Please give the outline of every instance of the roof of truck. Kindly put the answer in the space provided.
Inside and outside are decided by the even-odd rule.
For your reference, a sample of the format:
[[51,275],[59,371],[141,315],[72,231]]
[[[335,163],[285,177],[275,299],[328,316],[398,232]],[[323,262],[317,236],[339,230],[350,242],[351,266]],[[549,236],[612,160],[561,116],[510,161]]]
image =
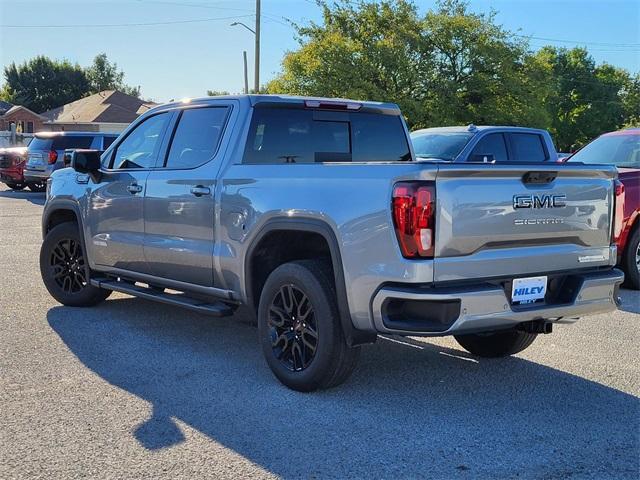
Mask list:
[[484,131],[493,130],[519,132],[546,132],[546,130],[527,127],[511,126],[472,125],[461,126],[455,126],[435,127],[416,130],[411,133],[425,133],[429,132],[454,133],[461,132],[478,133]]
[[[252,106],[269,103],[274,104],[283,104],[302,105],[306,102],[314,102],[325,103],[329,105],[333,104],[358,105],[367,109],[372,109],[386,113],[400,114],[400,109],[396,104],[392,103],[336,98],[284,95],[258,94],[251,94],[247,95],[229,95],[209,97],[189,98],[154,107],[153,110],[176,106],[183,104],[205,104],[213,100],[238,100],[245,101],[248,99]],[[321,106],[315,108],[322,108]]]

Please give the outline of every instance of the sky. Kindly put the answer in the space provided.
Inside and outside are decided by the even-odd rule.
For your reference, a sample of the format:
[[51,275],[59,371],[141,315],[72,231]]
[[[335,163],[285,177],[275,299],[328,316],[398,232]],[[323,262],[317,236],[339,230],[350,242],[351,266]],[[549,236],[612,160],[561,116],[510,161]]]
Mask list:
[[[59,59],[66,59],[87,67],[96,54],[103,52],[125,72],[125,82],[133,86],[141,85],[143,97],[161,102],[188,97],[205,96],[207,89],[240,92],[243,87],[242,51],[247,50],[249,66],[249,85],[253,85],[254,35],[240,26],[230,26],[235,21],[254,27],[255,0],[112,0],[0,0],[0,66],[22,62],[40,54]],[[470,0],[471,9],[480,12],[497,11],[497,21],[509,30],[531,38],[531,46],[534,50],[545,44],[570,47],[586,46],[598,63],[607,62],[634,72],[640,71],[640,0]],[[313,0],[262,0],[261,84],[278,74],[283,54],[298,47],[289,19],[297,23],[321,20],[320,9]],[[422,13],[432,9],[436,0],[415,0]]]

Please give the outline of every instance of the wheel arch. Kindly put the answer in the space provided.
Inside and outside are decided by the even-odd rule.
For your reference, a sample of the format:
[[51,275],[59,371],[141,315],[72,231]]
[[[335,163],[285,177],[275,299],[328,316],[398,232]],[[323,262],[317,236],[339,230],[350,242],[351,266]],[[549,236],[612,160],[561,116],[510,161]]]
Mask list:
[[[355,328],[352,321],[348,303],[341,253],[336,236],[332,228],[325,222],[319,219],[303,218],[277,217],[269,220],[262,226],[251,242],[246,252],[244,264],[244,284],[248,305],[255,312],[256,303],[259,299],[259,293],[269,272],[262,278],[256,279],[256,264],[257,254],[268,239],[275,234],[283,235],[290,233],[296,235],[307,234],[322,237],[327,247],[330,264],[333,273],[341,324],[347,343],[351,346],[374,342],[377,336],[376,332],[361,330]],[[297,258],[292,258],[276,264],[282,264]],[[313,256],[305,258],[319,258]]]
[[42,234],[43,239],[49,231],[58,224],[70,221],[77,223],[82,234],[82,219],[79,207],[75,202],[61,200],[57,200],[48,204],[42,218]]
[[[85,232],[81,212],[78,204],[70,200],[59,199],[52,202],[47,203],[42,218],[42,234],[43,240],[52,228],[62,223],[71,221],[77,224],[82,247],[84,252],[88,255],[86,245]],[[88,256],[87,260],[89,264]]]
[[619,252],[619,258],[626,256],[630,251],[630,240],[636,230],[640,229],[640,210],[635,210],[629,218],[626,223],[624,231],[624,250],[621,252]]

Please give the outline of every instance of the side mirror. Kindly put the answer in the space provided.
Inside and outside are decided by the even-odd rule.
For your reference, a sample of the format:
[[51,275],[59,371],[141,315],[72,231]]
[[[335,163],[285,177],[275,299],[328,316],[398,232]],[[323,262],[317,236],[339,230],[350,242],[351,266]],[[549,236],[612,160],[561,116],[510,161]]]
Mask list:
[[495,156],[492,154],[474,154],[471,158],[472,163],[473,162],[488,163],[495,163]]
[[[96,150],[84,149],[76,149],[68,153],[70,160],[70,166],[79,173],[88,174],[93,174],[98,172],[101,166],[100,155],[102,153]],[[67,155],[65,151],[65,162]]]

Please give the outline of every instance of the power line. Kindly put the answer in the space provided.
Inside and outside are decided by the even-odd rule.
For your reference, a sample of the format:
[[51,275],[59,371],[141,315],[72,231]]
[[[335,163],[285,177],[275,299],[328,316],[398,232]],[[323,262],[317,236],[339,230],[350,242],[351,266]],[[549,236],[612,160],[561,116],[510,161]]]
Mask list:
[[70,28],[85,27],[98,28],[121,27],[148,26],[155,26],[179,24],[200,23],[213,21],[234,19],[255,16],[252,14],[247,14],[245,15],[238,15],[221,17],[181,20],[150,22],[122,23],[104,24],[77,24],[55,25],[0,25],[1,28]]
[[618,43],[596,42],[581,41],[573,40],[561,39],[557,39],[545,37],[539,37],[531,35],[527,35],[517,34],[514,33],[513,35],[521,38],[562,43],[567,43],[584,45],[607,46],[612,47],[635,48],[640,48],[640,43]]
[[[228,10],[248,12],[252,12],[255,10],[244,8],[229,7],[206,4],[186,3],[164,0],[137,0],[146,3],[151,3],[169,5],[173,5],[185,7],[199,8],[223,10]],[[282,21],[283,20],[291,22],[291,20],[286,17],[273,14],[265,13],[263,10],[260,15],[267,18],[276,23],[289,27],[290,25]]]

